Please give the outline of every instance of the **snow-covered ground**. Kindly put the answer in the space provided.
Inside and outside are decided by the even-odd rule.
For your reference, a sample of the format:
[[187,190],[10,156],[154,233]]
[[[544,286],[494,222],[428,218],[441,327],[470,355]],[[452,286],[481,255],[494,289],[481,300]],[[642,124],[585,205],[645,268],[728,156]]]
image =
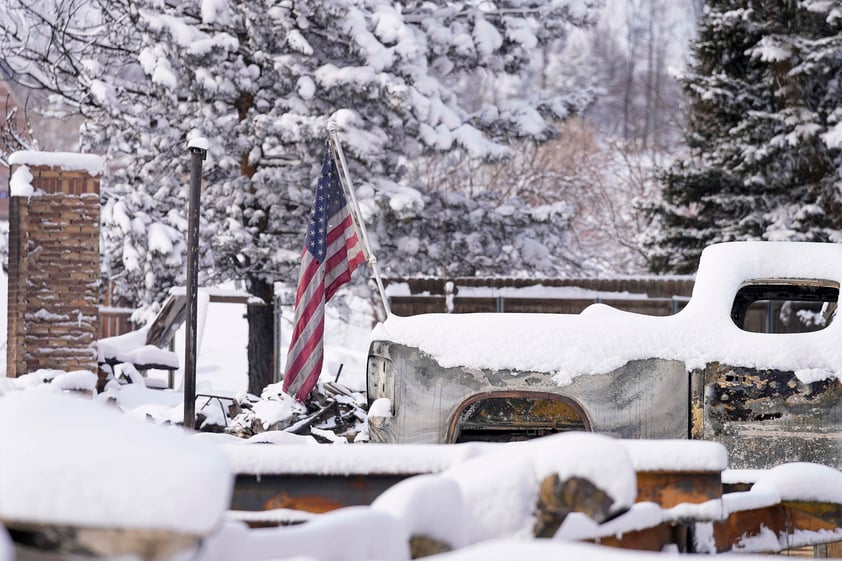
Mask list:
[[[762,507],[784,500],[842,502],[842,472],[811,464],[791,464],[757,474],[753,490],[698,504],[682,504],[668,509],[651,502],[635,503],[638,471],[676,471],[714,472],[726,470],[728,457],[720,444],[695,441],[624,441],[589,433],[566,433],[531,441],[506,444],[467,444],[440,446],[366,445],[315,445],[311,439],[288,434],[266,435],[260,442],[204,433],[191,435],[174,426],[167,427],[134,419],[101,402],[52,391],[25,391],[3,396],[0,420],[0,520],[14,530],[38,528],[40,524],[61,527],[81,527],[80,542],[105,557],[215,561],[256,561],[282,559],[334,561],[384,560],[409,561],[411,537],[421,536],[455,550],[430,558],[439,561],[454,560],[587,558],[597,560],[643,559],[644,554],[575,542],[614,536],[691,518],[716,522],[734,512]],[[349,507],[318,515],[307,514],[305,524],[249,530],[241,513],[226,511],[235,473],[309,473],[362,474],[426,472],[402,481],[381,494],[370,506]],[[542,481],[555,474],[562,480],[582,476],[606,492],[609,506],[599,518],[614,517],[601,525],[582,513],[567,516],[553,539],[531,539]],[[842,531],[805,533],[782,540],[771,532],[741,541],[746,550],[775,551],[818,538],[842,540]],[[4,530],[0,526],[0,561],[16,559]],[[712,537],[699,530],[697,548],[713,548]],[[143,556],[129,535],[145,531]],[[108,540],[109,531],[120,531],[122,539]]]

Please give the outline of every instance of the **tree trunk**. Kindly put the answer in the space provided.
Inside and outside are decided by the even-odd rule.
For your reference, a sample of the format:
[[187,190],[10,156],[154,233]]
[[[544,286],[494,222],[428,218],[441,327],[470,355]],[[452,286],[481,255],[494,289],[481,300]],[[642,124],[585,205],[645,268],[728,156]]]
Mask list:
[[264,280],[250,277],[247,281],[247,289],[250,294],[261,299],[266,303],[247,304],[247,319],[249,328],[247,353],[248,359],[248,392],[259,396],[265,387],[274,382],[273,375],[275,339],[274,326],[274,311],[273,284]]

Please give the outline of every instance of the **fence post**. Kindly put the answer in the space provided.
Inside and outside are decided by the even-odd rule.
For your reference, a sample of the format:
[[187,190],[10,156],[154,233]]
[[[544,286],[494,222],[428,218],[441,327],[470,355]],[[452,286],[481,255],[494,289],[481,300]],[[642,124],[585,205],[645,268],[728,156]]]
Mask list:
[[775,315],[774,302],[770,299],[767,303],[766,331],[766,333],[775,333]]

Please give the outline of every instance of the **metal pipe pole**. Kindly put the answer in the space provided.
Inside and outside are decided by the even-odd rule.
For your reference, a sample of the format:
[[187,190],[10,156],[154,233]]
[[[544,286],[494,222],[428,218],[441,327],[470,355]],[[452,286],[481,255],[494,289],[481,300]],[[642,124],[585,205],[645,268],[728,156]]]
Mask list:
[[197,298],[198,286],[198,255],[199,223],[202,163],[206,157],[207,149],[207,141],[203,139],[192,139],[188,146],[191,156],[191,180],[189,193],[186,290],[187,306],[187,320],[185,326],[185,355],[183,393],[184,416],[183,423],[186,428],[195,429],[196,373],[196,365],[197,343],[196,337],[198,316]]
[[379,291],[386,316],[391,316],[391,310],[388,298],[382,280],[376,258],[371,251],[365,227],[348,170],[341,144],[338,138],[338,124],[334,121],[329,121],[328,127],[330,143],[338,158],[340,181],[351,208],[355,226],[361,239],[365,255],[372,269]]

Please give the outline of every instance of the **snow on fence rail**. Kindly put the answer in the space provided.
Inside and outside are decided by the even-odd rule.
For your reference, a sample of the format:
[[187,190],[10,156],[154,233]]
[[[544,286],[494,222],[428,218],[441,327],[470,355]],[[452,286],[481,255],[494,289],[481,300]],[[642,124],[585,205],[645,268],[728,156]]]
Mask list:
[[648,276],[558,279],[508,278],[456,278],[452,279],[428,277],[384,279],[387,294],[394,313],[401,316],[440,312],[466,313],[481,312],[558,313],[577,314],[593,303],[607,303],[622,310],[651,315],[670,315],[676,313],[686,305],[693,288],[694,276]]

